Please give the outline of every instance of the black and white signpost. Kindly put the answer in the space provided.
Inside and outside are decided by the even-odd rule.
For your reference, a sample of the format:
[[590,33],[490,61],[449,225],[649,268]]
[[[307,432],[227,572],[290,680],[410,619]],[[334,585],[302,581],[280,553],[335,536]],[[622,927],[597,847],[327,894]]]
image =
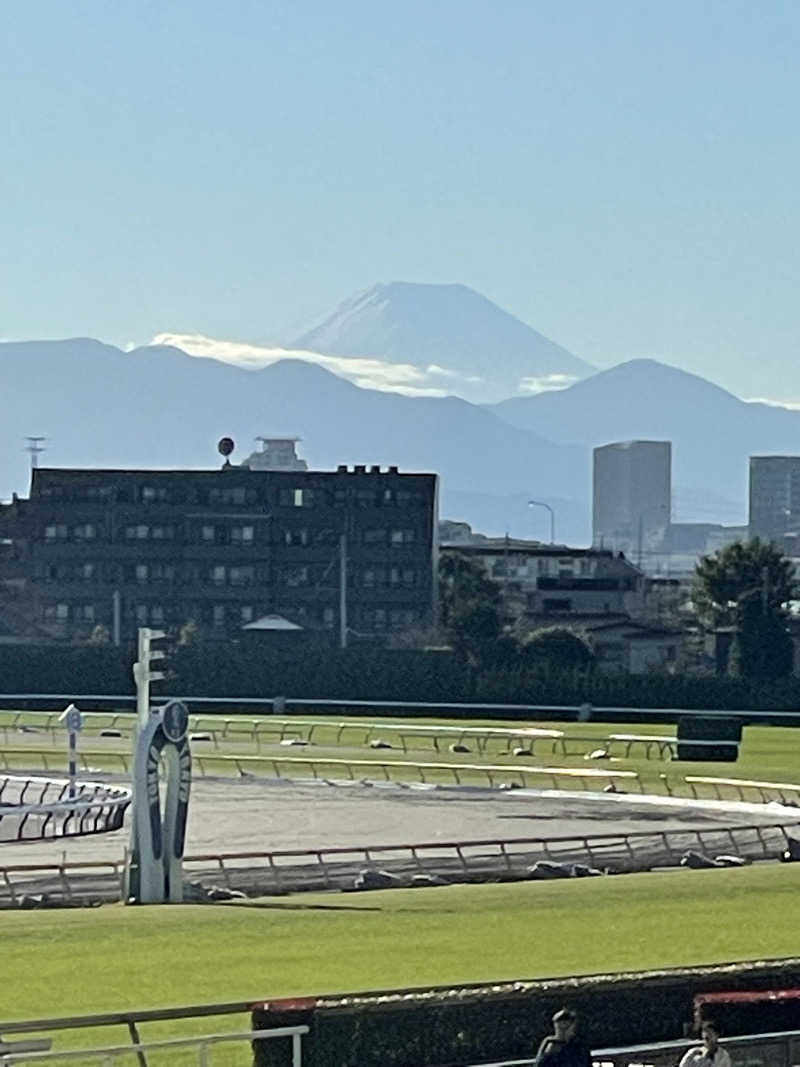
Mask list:
[[76,793],[77,764],[79,735],[83,725],[83,718],[82,714],[75,704],[70,704],[59,717],[61,721],[65,722],[68,734],[68,773],[69,781],[68,794],[70,799],[75,799]]

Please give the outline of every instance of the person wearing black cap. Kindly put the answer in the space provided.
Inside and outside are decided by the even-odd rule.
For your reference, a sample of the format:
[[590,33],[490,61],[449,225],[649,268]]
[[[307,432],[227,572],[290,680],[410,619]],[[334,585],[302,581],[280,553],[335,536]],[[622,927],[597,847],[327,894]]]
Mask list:
[[534,1061],[534,1067],[591,1067],[591,1054],[589,1049],[577,1035],[577,1014],[570,1009],[564,1008],[554,1014],[553,1019],[554,1033],[544,1038],[540,1045]]

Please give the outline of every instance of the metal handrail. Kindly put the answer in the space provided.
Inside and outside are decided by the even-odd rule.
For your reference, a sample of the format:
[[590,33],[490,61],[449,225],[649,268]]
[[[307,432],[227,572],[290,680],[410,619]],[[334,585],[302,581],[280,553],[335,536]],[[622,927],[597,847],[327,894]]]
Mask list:
[[199,1057],[198,1063],[205,1066],[208,1062],[206,1054],[210,1046],[235,1041],[252,1041],[290,1037],[292,1041],[292,1067],[302,1067],[302,1037],[309,1033],[309,1027],[304,1025],[262,1030],[249,1031],[231,1034],[215,1034],[192,1038],[169,1039],[151,1042],[54,1052],[46,1051],[0,1054],[0,1062],[2,1066],[24,1063],[78,1060],[82,1062],[100,1059],[111,1065],[119,1057],[139,1053],[187,1048],[197,1049]]
[[[646,1057],[655,1053],[679,1052],[698,1043],[697,1038],[684,1038],[676,1040],[592,1050],[591,1055],[594,1067],[612,1067],[616,1064],[626,1063],[639,1066],[648,1062]],[[764,1043],[787,1044],[791,1041],[800,1039],[800,1030],[791,1030],[734,1036],[720,1039],[720,1044],[732,1048],[745,1047]],[[496,1061],[472,1065],[472,1067],[529,1067],[536,1061],[532,1058]]]

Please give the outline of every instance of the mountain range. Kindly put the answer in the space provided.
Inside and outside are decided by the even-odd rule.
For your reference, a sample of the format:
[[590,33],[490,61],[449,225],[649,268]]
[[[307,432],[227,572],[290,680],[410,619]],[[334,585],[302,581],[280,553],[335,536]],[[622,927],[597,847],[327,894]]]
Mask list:
[[[234,461],[245,458],[256,436],[301,436],[300,452],[313,468],[334,469],[339,463],[396,464],[403,470],[437,470],[442,476],[441,514],[491,534],[547,537],[547,515],[526,505],[531,497],[549,503],[556,513],[557,539],[585,545],[590,539],[591,447],[611,441],[641,437],[672,440],[677,520],[743,522],[746,518],[748,455],[798,452],[800,413],[741,400],[704,379],[652,360],[637,360],[586,376],[567,388],[480,405],[455,396],[411,396],[359,387],[321,366],[291,358],[255,370],[192,356],[175,347],[153,344],[127,352],[92,339],[0,343],[0,392],[4,413],[0,431],[0,498],[27,491],[26,434],[47,435],[42,465],[104,467],[211,467],[217,465],[216,440],[227,434],[239,443]],[[448,331],[440,323],[441,353],[448,338],[452,370],[465,377],[481,371],[476,349],[459,350],[460,327]],[[379,351],[374,337],[366,341],[375,358],[403,359],[403,350],[388,343]],[[546,364],[525,363],[517,351],[509,381],[526,369],[538,374]],[[304,345],[328,343],[313,331],[296,340]],[[494,346],[496,364],[505,364],[499,339]],[[346,331],[327,326],[330,344]],[[422,325],[412,322],[404,329],[407,337]],[[399,303],[391,298],[392,315],[397,316]]]

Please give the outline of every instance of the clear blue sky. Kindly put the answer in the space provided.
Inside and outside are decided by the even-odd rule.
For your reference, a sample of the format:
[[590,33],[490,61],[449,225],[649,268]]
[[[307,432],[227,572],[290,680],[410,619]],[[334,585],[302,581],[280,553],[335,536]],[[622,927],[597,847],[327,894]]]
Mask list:
[[382,280],[460,281],[473,286],[577,354],[601,366],[649,355],[710,377],[743,395],[799,400],[798,356],[800,5],[795,2],[571,0],[357,2],[234,0],[229,4],[199,0],[8,0],[0,8],[0,337],[13,338],[89,335],[124,345],[169,330],[264,342],[290,336],[352,292]]

